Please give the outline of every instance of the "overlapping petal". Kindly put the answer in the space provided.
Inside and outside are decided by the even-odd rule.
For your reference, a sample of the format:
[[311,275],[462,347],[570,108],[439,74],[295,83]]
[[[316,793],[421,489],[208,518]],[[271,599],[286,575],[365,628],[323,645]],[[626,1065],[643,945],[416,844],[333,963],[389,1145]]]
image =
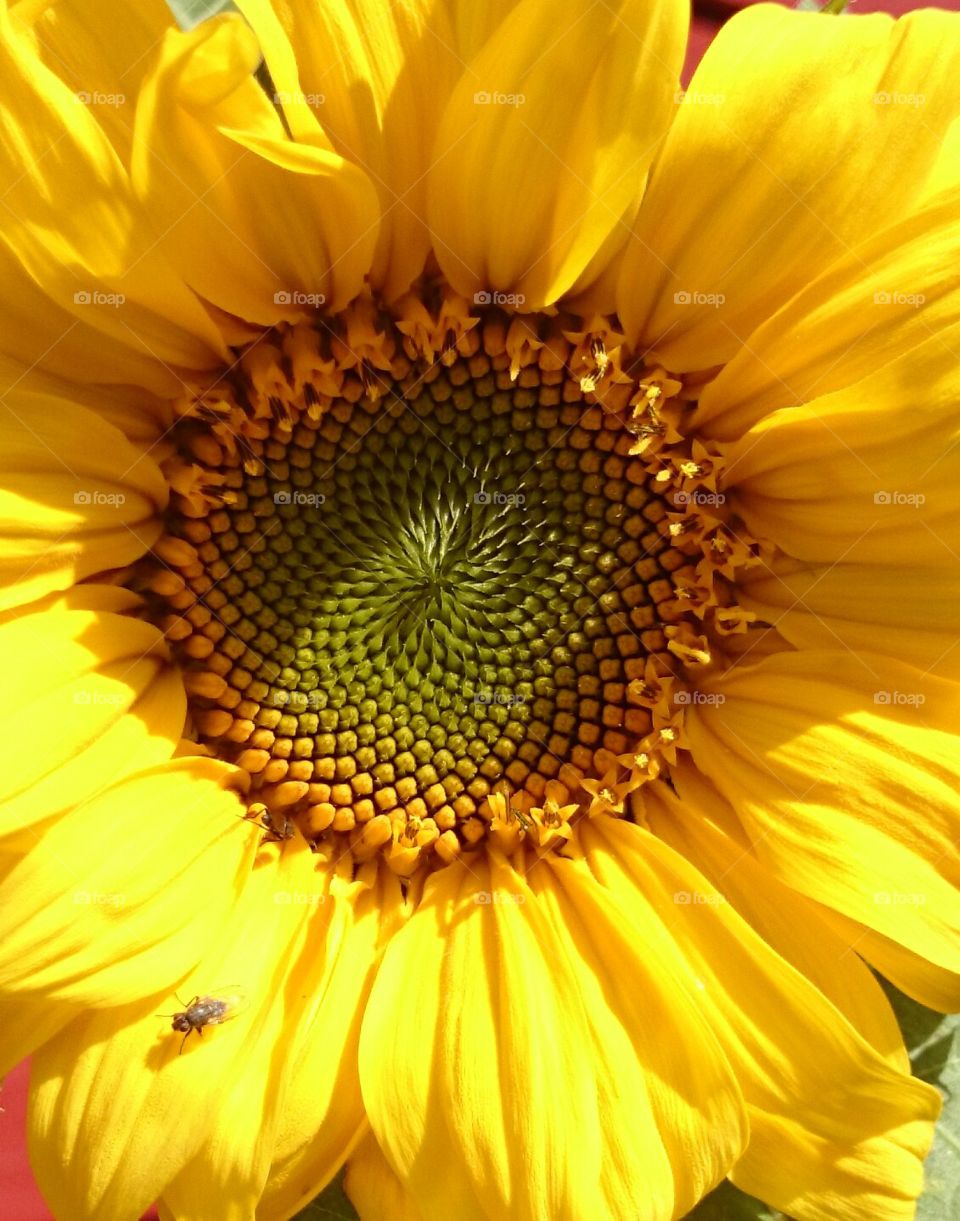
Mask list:
[[112,426],[89,410],[53,396],[27,396],[12,395],[0,409],[0,446],[4,455],[4,470],[0,482],[0,610],[27,603],[102,571],[120,568],[141,557],[162,531],[160,513],[166,505],[169,491],[159,467]]
[[598,252],[626,231],[623,223],[637,205],[648,170],[668,124],[678,80],[688,17],[687,6],[673,0],[653,5],[631,0],[590,8],[575,0],[545,6],[538,0],[520,0],[468,64],[444,112],[429,182],[429,217],[437,258],[449,282],[467,298],[491,290],[514,295],[521,308],[530,312],[551,304],[581,282]]
[[[764,943],[694,867],[653,836],[620,820],[599,817],[582,829],[581,842],[589,873],[564,860],[550,863],[574,897],[577,914],[592,928],[594,944],[603,945],[619,934],[642,946],[642,933],[632,925],[639,904],[648,904],[658,914],[698,984],[703,1011],[736,1076],[747,1110],[751,1138],[730,1177],[747,1191],[802,1221],[911,1218],[923,1183],[922,1161],[928,1150],[941,1102],[936,1090],[895,1069],[868,1044],[812,984]],[[615,902],[606,913],[597,899],[598,881],[610,890]]]
[[259,325],[294,319],[322,307],[332,313],[343,308],[359,291],[371,260],[380,216],[375,193],[364,171],[334,152],[316,122],[295,141],[287,135],[273,103],[253,77],[261,53],[254,34],[238,15],[226,15],[206,22],[189,33],[168,31],[145,79],[137,111],[137,138],[133,153],[133,185],[158,230],[158,246],[200,296],[228,314]]
[[733,357],[755,329],[816,274],[920,203],[925,177],[934,170],[944,135],[960,111],[960,16],[932,9],[911,13],[895,22],[885,15],[834,18],[763,4],[749,7],[724,26],[698,66],[657,163],[622,270],[619,309],[628,335],[676,371],[709,369]]
[[131,772],[168,760],[182,732],[187,706],[182,682],[171,664],[165,642],[157,628],[123,613],[134,596],[123,590],[91,595],[90,587],[82,586],[34,605],[30,613],[5,616],[0,623],[0,667],[5,676],[5,699],[0,718],[0,834],[15,836],[87,800]]
[[528,883],[500,857],[465,868],[451,867],[433,875],[418,910],[389,946],[374,986],[361,1034],[361,1083],[374,1135],[425,1218],[510,1216],[541,1219],[564,1215],[629,1215],[641,1198],[650,1219],[680,1216],[724,1175],[746,1142],[739,1091],[693,993],[693,983],[653,912],[640,900],[633,909],[639,935],[629,938],[610,920],[598,942],[593,910],[604,902],[596,893],[586,905],[566,899],[545,869],[531,869]]
[[[952,1007],[960,1005],[955,986],[960,970],[960,809],[956,726],[960,703],[960,686],[880,655],[808,650],[769,658],[716,679],[707,686],[717,700],[696,705],[688,717],[689,746],[698,767],[737,811],[758,858],[792,888],[864,925],[930,963],[941,984],[928,1003],[939,1003],[953,982]],[[855,947],[869,959],[870,943],[863,939]],[[912,990],[924,999],[922,976]]]

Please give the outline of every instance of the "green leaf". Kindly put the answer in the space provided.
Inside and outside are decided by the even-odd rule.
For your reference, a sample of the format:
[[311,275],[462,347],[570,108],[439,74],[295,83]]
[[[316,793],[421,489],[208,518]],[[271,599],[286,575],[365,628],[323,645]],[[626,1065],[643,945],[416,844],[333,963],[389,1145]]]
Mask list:
[[292,1221],[358,1221],[358,1216],[342,1188],[342,1176],[338,1176],[325,1190],[300,1212],[296,1216]]
[[188,30],[193,28],[201,22],[221,11],[234,9],[234,5],[228,0],[166,0],[178,24],[184,29]]
[[960,1037],[960,1015],[943,1015],[930,1010],[909,999],[881,980],[895,1011],[909,1051],[914,1075],[939,1089],[944,1098],[944,1108],[936,1130],[933,1147],[925,1165],[926,1185],[918,1206],[917,1221],[954,1221],[960,1214]]

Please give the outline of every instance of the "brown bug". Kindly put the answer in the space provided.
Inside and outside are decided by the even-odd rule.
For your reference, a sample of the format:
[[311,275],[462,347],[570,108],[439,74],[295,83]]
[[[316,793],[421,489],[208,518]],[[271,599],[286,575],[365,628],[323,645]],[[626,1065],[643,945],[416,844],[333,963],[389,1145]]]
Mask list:
[[[198,994],[187,1003],[182,1011],[171,1014],[161,1014],[157,1016],[172,1018],[172,1030],[184,1033],[178,1054],[182,1054],[185,1041],[194,1030],[201,1036],[205,1027],[220,1025],[236,1016],[246,1007],[248,1002],[245,994],[238,988],[234,988],[229,991],[218,989],[219,996],[202,996]],[[177,995],[177,1000],[184,1004]]]

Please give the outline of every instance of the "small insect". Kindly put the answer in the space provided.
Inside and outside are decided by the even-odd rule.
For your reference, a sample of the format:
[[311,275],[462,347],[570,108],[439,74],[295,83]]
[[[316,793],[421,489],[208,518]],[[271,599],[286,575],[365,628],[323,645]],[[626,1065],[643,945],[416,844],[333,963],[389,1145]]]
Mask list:
[[[220,996],[197,995],[185,1005],[184,1010],[171,1014],[161,1014],[156,1016],[168,1017],[172,1019],[172,1029],[183,1034],[178,1055],[182,1053],[186,1040],[194,1030],[201,1036],[205,1027],[220,1025],[238,1015],[247,1005],[247,999],[244,993],[238,988],[218,989]],[[177,995],[177,1000],[184,1004]]]
[[295,835],[295,825],[282,815],[271,815],[269,811],[264,810],[260,817],[261,824],[267,832],[264,841],[273,842],[278,842],[290,839]]

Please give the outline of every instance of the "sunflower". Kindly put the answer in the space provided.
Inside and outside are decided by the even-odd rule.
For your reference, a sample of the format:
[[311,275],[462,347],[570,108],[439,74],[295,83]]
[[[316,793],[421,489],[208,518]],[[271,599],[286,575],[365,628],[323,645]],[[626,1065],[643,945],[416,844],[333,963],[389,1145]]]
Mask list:
[[911,1076],[901,1035],[871,966],[924,1005],[959,1008],[958,516],[960,16],[929,10],[895,21],[751,8],[724,28],[684,93],[677,88],[688,17],[681,2],[254,0],[184,33],[158,0],[24,0],[0,11],[3,314],[0,664],[6,677],[0,776],[0,1005],[7,1067],[32,1054],[29,1143],[38,1181],[58,1218],[134,1218],[158,1198],[164,1218],[289,1217],[340,1171],[362,1218],[680,1218],[724,1177],[802,1221],[912,1217],[940,1097]]

